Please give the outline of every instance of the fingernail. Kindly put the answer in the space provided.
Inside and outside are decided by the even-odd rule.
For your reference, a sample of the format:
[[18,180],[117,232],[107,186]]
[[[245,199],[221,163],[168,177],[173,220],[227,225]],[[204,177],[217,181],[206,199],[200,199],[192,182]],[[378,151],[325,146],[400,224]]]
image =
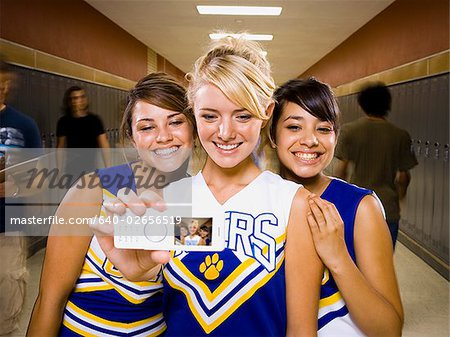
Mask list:
[[157,210],[162,211],[166,210],[166,204],[162,202],[156,202],[158,203],[154,203],[156,204],[154,205]]

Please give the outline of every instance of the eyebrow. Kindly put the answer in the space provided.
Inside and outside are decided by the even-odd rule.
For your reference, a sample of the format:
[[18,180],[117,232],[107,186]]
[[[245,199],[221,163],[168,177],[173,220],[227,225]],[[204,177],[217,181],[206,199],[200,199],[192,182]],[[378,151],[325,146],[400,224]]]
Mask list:
[[287,121],[289,119],[299,120],[303,120],[305,118],[301,116],[291,115],[289,115],[288,117],[283,120],[283,122]]
[[[198,110],[205,111],[214,112],[219,113],[220,111],[216,109],[212,108],[201,108]],[[245,108],[239,108],[241,109],[236,109],[231,112],[233,113],[247,111]]]
[[[152,122],[155,120],[152,118],[144,118],[146,117],[136,120],[136,124],[137,123],[141,121],[148,121]],[[172,118],[181,114],[183,113],[181,112],[175,112],[175,113],[168,115],[167,118],[168,119]]]

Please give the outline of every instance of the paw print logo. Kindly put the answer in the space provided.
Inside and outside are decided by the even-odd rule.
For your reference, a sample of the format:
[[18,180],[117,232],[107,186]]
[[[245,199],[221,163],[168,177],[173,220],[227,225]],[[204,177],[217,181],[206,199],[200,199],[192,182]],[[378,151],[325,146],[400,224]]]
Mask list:
[[213,280],[217,278],[219,276],[220,272],[223,268],[223,260],[219,260],[219,256],[216,252],[212,257],[212,259],[210,255],[207,255],[204,262],[202,262],[199,268],[200,272],[204,274],[205,278],[208,280]]

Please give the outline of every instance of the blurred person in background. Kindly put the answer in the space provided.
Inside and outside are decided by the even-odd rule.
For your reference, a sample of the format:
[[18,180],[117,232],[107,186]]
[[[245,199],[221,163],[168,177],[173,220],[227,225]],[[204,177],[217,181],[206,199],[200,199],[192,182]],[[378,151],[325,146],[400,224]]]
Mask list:
[[64,173],[68,173],[72,174],[73,178],[72,182],[75,182],[78,177],[97,168],[97,152],[95,149],[100,148],[103,161],[105,167],[110,166],[110,155],[109,150],[110,146],[101,118],[89,111],[88,99],[85,90],[78,86],[72,86],[66,90],[63,100],[63,109],[64,115],[60,117],[57,123],[57,148],[68,148],[73,149],[68,154],[67,158],[59,151],[57,152],[58,168],[64,170]]
[[[339,160],[335,167],[335,175],[352,183],[375,191],[380,198],[386,212],[386,216],[394,248],[398,236],[400,213],[400,200],[404,198],[411,178],[409,170],[417,165],[417,160],[411,150],[411,139],[408,132],[390,123],[386,119],[391,107],[392,98],[389,90],[382,82],[368,84],[358,95],[358,102],[366,116],[362,117],[343,126],[336,149],[335,156]],[[353,171],[349,177],[351,163],[353,167]]]
[[[15,202],[19,203],[24,192],[20,187],[20,183],[14,180],[12,176],[3,171],[0,177],[0,256],[1,260],[0,269],[0,335],[9,333],[16,329],[24,303],[26,284],[26,262],[27,254],[26,241],[21,230],[10,223],[10,216],[5,211],[5,198],[14,198]],[[23,151],[18,153],[19,149],[39,148],[41,143],[39,130],[34,120],[28,116],[8,105],[6,101],[14,80],[14,73],[12,68],[0,55],[0,158],[1,164],[0,171],[17,163],[12,160],[22,157]],[[13,150],[15,155],[7,155]],[[23,207],[19,207],[18,211],[23,211]]]

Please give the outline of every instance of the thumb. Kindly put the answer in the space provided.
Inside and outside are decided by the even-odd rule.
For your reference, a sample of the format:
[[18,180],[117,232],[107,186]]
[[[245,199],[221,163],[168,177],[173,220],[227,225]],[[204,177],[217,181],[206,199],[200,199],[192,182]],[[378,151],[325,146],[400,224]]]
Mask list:
[[162,212],[166,210],[167,208],[166,204],[163,198],[155,192],[150,190],[145,190],[140,196],[141,200],[145,203],[146,206],[157,210],[157,211]]
[[170,253],[169,251],[165,251],[157,250],[151,252],[151,257],[154,262],[158,264],[164,264],[169,262],[170,258]]

